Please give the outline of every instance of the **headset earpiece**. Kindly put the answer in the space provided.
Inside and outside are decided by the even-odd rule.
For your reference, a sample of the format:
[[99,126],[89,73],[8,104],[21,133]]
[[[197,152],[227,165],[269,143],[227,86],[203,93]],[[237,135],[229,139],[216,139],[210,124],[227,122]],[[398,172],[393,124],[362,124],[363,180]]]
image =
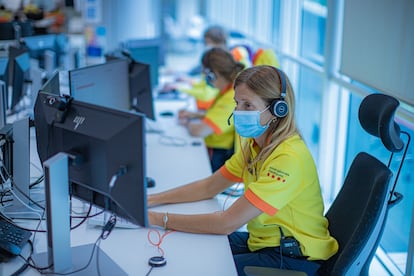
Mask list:
[[286,80],[283,72],[282,72],[278,69],[274,67],[273,67],[279,76],[280,82],[281,87],[280,98],[273,100],[273,101],[270,106],[270,112],[275,116],[279,118],[281,118],[285,117],[288,113],[288,105],[286,101],[284,99],[286,95]]

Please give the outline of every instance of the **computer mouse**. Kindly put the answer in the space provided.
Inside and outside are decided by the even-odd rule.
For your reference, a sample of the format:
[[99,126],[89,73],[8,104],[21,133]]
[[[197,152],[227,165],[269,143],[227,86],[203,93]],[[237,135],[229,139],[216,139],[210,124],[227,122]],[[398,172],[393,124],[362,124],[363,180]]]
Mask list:
[[149,177],[147,177],[146,180],[147,184],[147,188],[151,188],[155,186],[155,180],[153,178]]
[[174,116],[174,113],[171,111],[164,111],[159,113],[160,115],[161,116],[166,117],[170,117]]

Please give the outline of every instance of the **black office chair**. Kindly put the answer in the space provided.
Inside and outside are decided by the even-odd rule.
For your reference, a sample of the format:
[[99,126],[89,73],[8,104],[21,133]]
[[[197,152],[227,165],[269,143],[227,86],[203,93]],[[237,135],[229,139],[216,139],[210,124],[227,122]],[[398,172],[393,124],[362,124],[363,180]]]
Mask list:
[[[388,210],[402,199],[402,195],[394,191],[398,177],[410,140],[409,134],[400,130],[399,126],[394,122],[394,114],[399,104],[395,98],[381,94],[371,94],[364,98],[359,109],[359,119],[362,127],[369,133],[380,138],[383,144],[391,153],[388,166],[383,163],[368,153],[361,152],[354,158],[343,185],[331,206],[326,214],[329,221],[329,230],[332,236],[336,238],[339,244],[339,251],[333,256],[322,264],[319,270],[319,275],[368,275],[369,267],[378,246],[383,232]],[[303,272],[281,270],[282,269],[247,266],[243,269],[247,276],[282,275],[307,275]],[[391,180],[394,173],[389,169],[394,153],[403,151],[404,143],[400,136],[401,132],[407,135],[407,141],[404,153],[392,185]]]

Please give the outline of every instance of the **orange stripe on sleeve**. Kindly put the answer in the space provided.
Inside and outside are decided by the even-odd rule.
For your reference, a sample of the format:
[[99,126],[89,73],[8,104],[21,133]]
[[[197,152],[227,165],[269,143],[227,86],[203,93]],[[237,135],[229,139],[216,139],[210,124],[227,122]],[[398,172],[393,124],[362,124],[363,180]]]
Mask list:
[[198,109],[205,110],[209,109],[213,104],[215,100],[216,99],[210,99],[212,100],[207,100],[201,101],[203,100],[198,100],[196,101]]
[[219,169],[219,171],[226,179],[236,182],[242,182],[243,180],[243,179],[234,175],[230,172],[228,170],[225,165],[223,166]]
[[245,194],[244,195],[249,202],[262,211],[271,216],[275,215],[277,213],[278,209],[270,205],[266,202],[264,201],[249,189],[245,192]]
[[202,121],[213,129],[214,133],[218,134],[218,135],[222,134],[222,129],[219,128],[213,121],[208,118],[204,118]]
[[238,49],[233,49],[232,52],[232,54],[235,60],[238,61],[242,60],[243,56],[242,55]]
[[258,58],[264,51],[261,47],[260,50],[259,48],[255,54],[254,53],[253,60],[253,64],[256,64]]

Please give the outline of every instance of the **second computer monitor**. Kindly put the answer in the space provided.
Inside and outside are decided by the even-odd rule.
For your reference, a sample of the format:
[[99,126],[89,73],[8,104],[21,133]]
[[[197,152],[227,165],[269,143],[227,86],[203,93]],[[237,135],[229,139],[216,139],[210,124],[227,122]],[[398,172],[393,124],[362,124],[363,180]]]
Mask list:
[[130,96],[133,109],[138,112],[145,114],[146,117],[155,120],[153,101],[153,95],[151,87],[150,68],[148,64],[137,62],[132,61],[130,65],[129,81],[130,87]]
[[102,106],[125,111],[129,111],[131,107],[129,91],[128,64],[127,60],[119,59],[100,64],[83,67],[75,69],[69,71],[69,81],[70,95],[76,100]]
[[60,86],[60,80],[59,71],[56,71],[53,75],[53,76],[48,79],[42,86],[39,91],[51,94],[60,95],[61,95]]
[[110,211],[138,225],[147,226],[146,183],[145,152],[145,123],[142,115],[103,107],[73,100],[66,97],[39,92],[35,106],[35,125],[38,155],[42,163],[58,153],[65,153],[69,155],[69,190],[71,195]]
[[8,87],[8,83],[9,75],[8,66],[9,60],[8,56],[4,55],[3,55],[1,56],[0,57],[0,81],[3,81],[6,87],[7,89]]
[[12,70],[13,70],[12,77],[12,95],[10,109],[13,110],[23,97],[25,94],[25,83],[29,78],[30,62],[30,58],[29,54],[27,50],[10,47],[9,50],[9,55],[10,59],[9,64],[13,63]]
[[122,47],[130,52],[131,57],[138,62],[145,63],[150,65],[150,69],[151,83],[153,89],[157,87],[158,83],[159,75],[159,67],[165,63],[165,57],[164,44],[162,38],[154,38],[152,39],[137,39],[128,41],[124,43]]

